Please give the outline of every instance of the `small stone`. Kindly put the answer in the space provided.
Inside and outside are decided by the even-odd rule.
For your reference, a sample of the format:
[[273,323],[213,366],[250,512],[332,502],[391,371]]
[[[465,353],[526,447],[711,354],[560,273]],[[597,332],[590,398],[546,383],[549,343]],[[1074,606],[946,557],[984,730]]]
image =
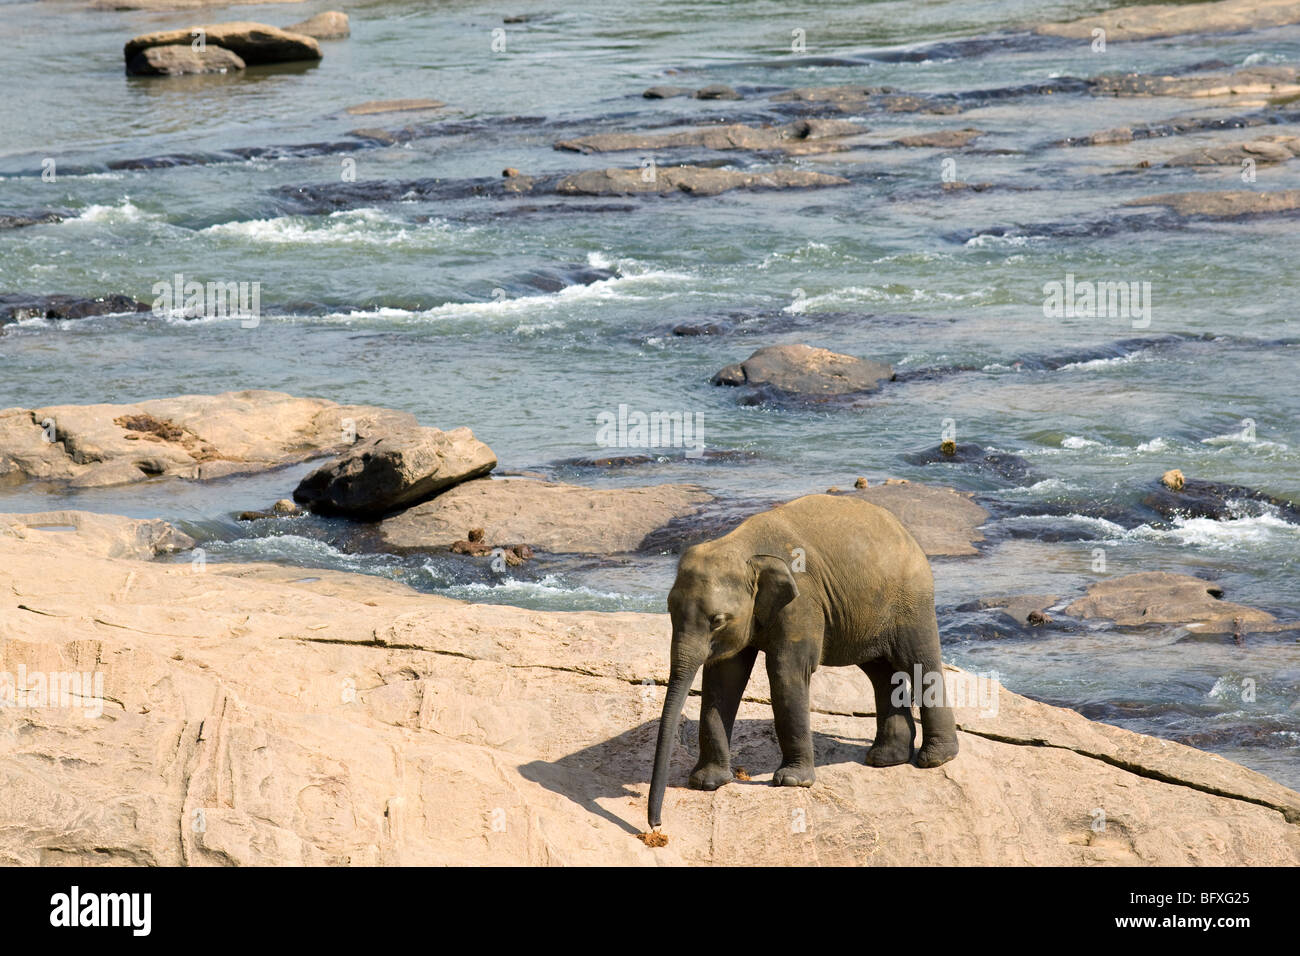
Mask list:
[[826,490],[826,494],[837,494],[842,490],[837,486],[832,486]]
[[957,450],[955,441],[948,439],[942,442],[940,446],[941,453],[946,456],[954,456]]
[[1162,484],[1174,491],[1182,491],[1185,485],[1185,478],[1180,469],[1172,469],[1163,474],[1161,480]]
[[272,512],[277,515],[299,515],[303,510],[294,502],[290,499],[278,499],[272,506]]
[[474,528],[469,530],[467,537],[467,540],[471,542],[483,542],[485,535],[485,529],[481,528]]
[[1039,610],[1033,610],[1027,616],[1026,621],[1031,626],[1039,626],[1050,623],[1052,621],[1051,617]]
[[519,176],[521,172],[516,168],[512,167],[508,167],[504,169],[502,174],[504,178],[513,178]]
[[863,489],[869,486],[867,478],[863,477],[858,477],[855,482],[854,487],[857,489]]

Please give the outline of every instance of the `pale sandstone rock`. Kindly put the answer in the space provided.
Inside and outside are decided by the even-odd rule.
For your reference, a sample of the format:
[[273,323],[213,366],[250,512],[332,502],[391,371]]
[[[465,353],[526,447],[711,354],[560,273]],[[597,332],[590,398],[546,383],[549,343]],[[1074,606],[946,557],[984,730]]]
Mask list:
[[[1300,863],[1300,795],[1252,771],[1198,750],[1090,721],[1072,711],[1037,703],[992,684],[957,709],[962,754],[941,769],[867,768],[862,759],[874,729],[870,685],[855,668],[822,669],[812,679],[818,782],[809,790],[765,787],[778,761],[764,670],[757,667],[736,724],[733,759],[754,779],[709,793],[686,790],[699,697],[687,704],[689,744],[675,756],[665,812],[668,846],[651,850],[638,841],[668,660],[670,624],[660,614],[547,613],[432,598],[380,578],[259,565],[175,564],[108,555],[139,535],[136,521],[97,515],[85,531],[0,533],[0,671],[102,673],[102,697],[60,708],[0,707],[0,861],[11,864],[302,865],[532,864],[1011,865],[1295,865]],[[79,521],[64,514],[0,517],[0,530],[34,521]],[[1097,806],[1106,810],[1106,830],[1092,831]]]
[[124,55],[128,64],[146,48],[178,44],[188,46],[192,44],[194,31],[202,31],[206,44],[216,45],[234,53],[250,66],[302,60],[319,60],[322,56],[318,42],[311,37],[292,33],[273,26],[249,21],[232,22],[188,27],[181,29],[155,32],[134,37],[124,45]]
[[1231,633],[1237,621],[1247,628],[1256,629],[1274,624],[1274,616],[1258,609],[1222,600],[1224,590],[1213,583],[1193,576],[1163,572],[1140,572],[1097,582],[1089,587],[1087,595],[1071,603],[1065,610],[1065,614],[1086,619],[1099,618],[1108,619],[1121,626],[1138,626],[1150,624],[1184,624],[1195,630],[1213,633]]
[[158,475],[206,480],[231,474],[261,471],[340,450],[352,440],[417,428],[413,415],[371,406],[343,406],[323,399],[297,398],[280,392],[252,390],[211,395],[193,395],[121,405],[51,406],[38,409],[0,409],[0,473],[9,467],[9,480],[30,479],[77,482],[82,486],[127,483]]
[[1094,29],[1104,29],[1107,42],[1148,39],[1198,33],[1233,33],[1291,24],[1300,22],[1300,3],[1295,0],[1216,0],[1218,2],[1178,4],[1152,4],[1124,7],[1070,22],[1042,24],[1033,27],[1036,33],[1091,41]]

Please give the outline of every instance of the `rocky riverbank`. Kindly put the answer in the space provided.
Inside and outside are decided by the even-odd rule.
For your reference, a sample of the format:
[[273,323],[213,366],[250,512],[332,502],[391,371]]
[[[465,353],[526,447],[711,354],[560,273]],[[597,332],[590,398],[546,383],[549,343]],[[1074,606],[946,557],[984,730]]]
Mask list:
[[[16,706],[0,708],[0,776],[9,795],[0,827],[0,856],[9,864],[796,864],[1293,865],[1300,862],[1300,795],[1240,766],[1188,747],[1128,732],[993,687],[958,710],[962,755],[939,771],[868,768],[861,762],[874,728],[870,691],[861,673],[840,669],[819,672],[813,683],[818,785],[809,791],[764,786],[777,759],[764,678],[756,673],[737,723],[735,761],[750,777],[710,794],[684,790],[698,709],[693,697],[666,807],[668,846],[652,850],[638,841],[667,660],[668,618],[653,614],[547,613],[453,602],[369,577],[271,566],[167,561],[185,537],[159,523],[72,512],[0,516],[0,558],[7,597],[0,601],[0,667],[29,681]],[[102,674],[102,688],[49,707],[36,706],[35,675]]]

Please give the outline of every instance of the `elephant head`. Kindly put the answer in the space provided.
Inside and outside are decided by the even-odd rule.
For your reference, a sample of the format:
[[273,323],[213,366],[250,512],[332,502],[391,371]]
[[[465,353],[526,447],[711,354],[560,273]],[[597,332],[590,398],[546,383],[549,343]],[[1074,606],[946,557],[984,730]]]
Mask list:
[[696,675],[703,665],[723,660],[743,650],[777,613],[799,595],[791,569],[782,558],[768,554],[747,554],[728,547],[717,547],[723,542],[711,542],[690,548],[683,554],[668,601],[672,627],[670,674],[659,728],[648,810],[648,822],[652,828],[659,827],[672,747],[681,713]]

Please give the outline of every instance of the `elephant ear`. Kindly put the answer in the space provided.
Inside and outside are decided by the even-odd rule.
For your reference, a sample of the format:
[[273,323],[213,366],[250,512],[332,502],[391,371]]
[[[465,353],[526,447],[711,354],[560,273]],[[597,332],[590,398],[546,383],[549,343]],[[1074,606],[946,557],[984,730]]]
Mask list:
[[798,596],[798,589],[793,575],[787,563],[778,556],[761,554],[753,557],[748,561],[755,578],[754,620],[758,625],[765,626],[788,604]]

